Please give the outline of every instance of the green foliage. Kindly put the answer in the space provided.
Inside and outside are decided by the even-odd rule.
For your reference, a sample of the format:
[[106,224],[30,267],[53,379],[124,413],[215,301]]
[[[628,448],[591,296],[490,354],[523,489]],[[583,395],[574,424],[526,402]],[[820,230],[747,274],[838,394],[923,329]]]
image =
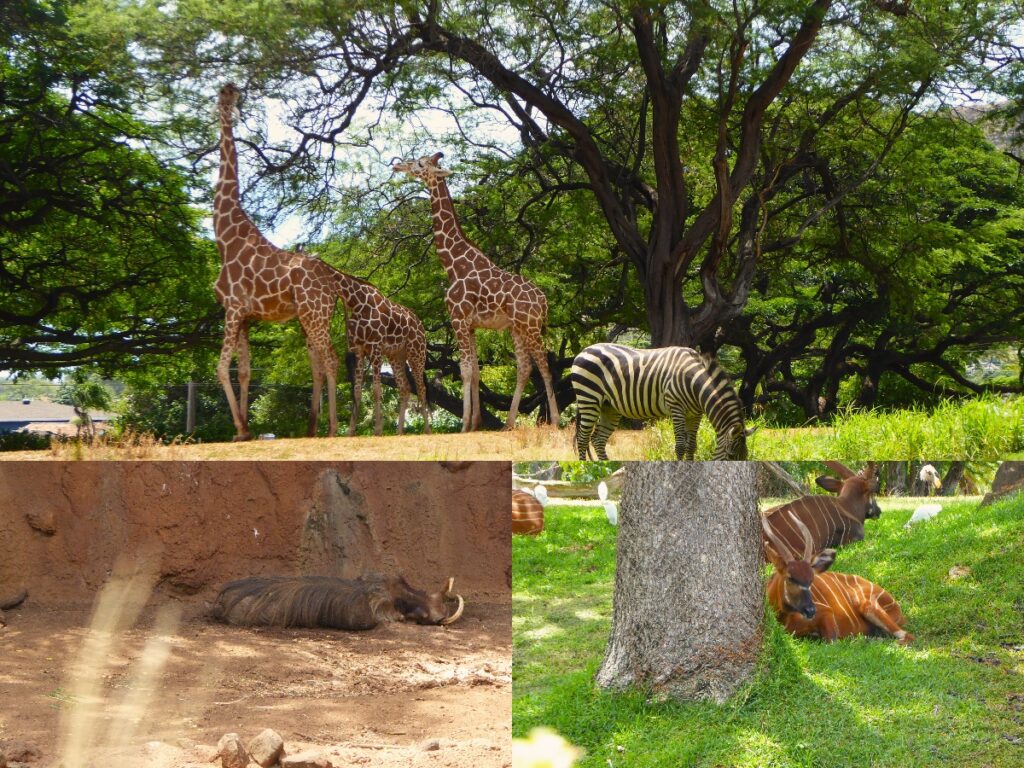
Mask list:
[[[751,458],[797,461],[818,460],[822,457],[856,461],[869,457],[878,460],[996,460],[1024,448],[1024,397],[1003,398],[992,395],[962,400],[944,400],[932,408],[858,410],[851,407],[836,415],[828,425],[799,428],[778,428],[755,421],[757,430],[747,441]],[[674,434],[670,420],[662,420],[648,427],[642,445],[646,461],[674,458]],[[698,434],[697,459],[709,459],[714,450],[714,431],[705,418]]]
[[98,375],[79,367],[64,379],[55,399],[56,402],[67,404],[82,410],[109,410],[113,405],[113,393]]
[[[588,752],[579,766],[679,766],[958,765],[979,762],[1008,768],[1019,763],[1019,690],[1012,670],[1022,662],[1018,642],[1024,631],[1024,572],[1018,566],[1024,554],[1024,499],[1020,496],[980,510],[974,501],[946,502],[939,518],[903,532],[915,502],[882,500],[883,517],[868,524],[866,541],[841,549],[835,569],[865,576],[885,586],[900,602],[917,641],[906,649],[889,640],[854,638],[830,644],[791,638],[769,614],[760,670],[752,684],[724,705],[652,703],[639,693],[608,694],[592,684],[610,629],[616,535],[599,508],[553,507],[546,511],[546,530],[539,536],[513,538],[513,733],[521,736],[537,725],[552,727]],[[971,570],[962,580],[948,576],[954,564]]]
[[0,368],[53,372],[61,363],[102,362],[109,371],[134,364],[139,356],[175,353],[195,343],[209,343],[208,324],[215,304],[209,289],[214,273],[211,245],[198,236],[199,215],[191,208],[184,174],[146,148],[159,134],[138,117],[147,107],[136,91],[136,63],[112,40],[100,41],[72,22],[80,3],[22,0],[4,5],[1,35],[8,53],[0,61],[0,167],[5,168],[0,181],[0,292],[4,297],[0,328]]
[[572,483],[596,483],[614,472],[622,466],[622,462],[610,461],[589,461],[583,462],[576,461],[572,462],[559,462],[561,469],[561,479]]

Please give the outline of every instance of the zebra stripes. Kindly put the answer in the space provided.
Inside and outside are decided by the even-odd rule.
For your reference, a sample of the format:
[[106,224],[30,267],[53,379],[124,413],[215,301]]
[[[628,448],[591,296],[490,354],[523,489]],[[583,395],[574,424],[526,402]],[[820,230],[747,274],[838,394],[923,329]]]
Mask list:
[[643,350],[607,343],[588,346],[575,358],[570,377],[577,403],[577,446],[580,460],[586,460],[588,448],[592,441],[598,459],[607,460],[606,443],[622,417],[643,420],[671,417],[675,435],[675,452],[678,459],[694,459],[698,427],[705,413],[715,429],[717,438],[713,460],[747,458],[746,438],[750,433],[744,429],[742,406],[727,375],[713,358],[703,356],[687,347],[671,347]]

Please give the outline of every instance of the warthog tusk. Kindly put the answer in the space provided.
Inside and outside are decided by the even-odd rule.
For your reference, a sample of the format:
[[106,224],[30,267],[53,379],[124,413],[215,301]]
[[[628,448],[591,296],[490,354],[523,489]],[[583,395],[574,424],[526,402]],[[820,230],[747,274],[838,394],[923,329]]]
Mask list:
[[458,601],[458,606],[455,612],[445,619],[439,622],[440,625],[448,625],[454,622],[460,618],[463,612],[464,606],[464,601],[461,595],[454,595]]
[[447,582],[444,592],[444,596],[446,597],[451,595],[454,584],[454,577],[450,577]]

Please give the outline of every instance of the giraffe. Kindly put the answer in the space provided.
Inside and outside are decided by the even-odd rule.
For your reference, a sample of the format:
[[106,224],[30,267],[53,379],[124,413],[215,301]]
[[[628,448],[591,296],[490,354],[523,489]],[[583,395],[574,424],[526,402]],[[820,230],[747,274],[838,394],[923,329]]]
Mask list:
[[[249,326],[252,321],[284,322],[297,317],[304,331],[312,372],[313,385],[308,435],[315,436],[322,388],[327,383],[330,437],[337,433],[336,386],[338,359],[330,338],[330,325],[339,296],[347,306],[347,333],[359,360],[360,350],[373,361],[384,355],[396,365],[401,356],[399,340],[405,340],[405,357],[418,375],[417,388],[425,418],[427,414],[422,374],[425,344],[422,325],[411,311],[385,298],[370,285],[339,271],[312,255],[284,251],[268,241],[241,207],[233,127],[241,92],[233,83],[222,86],[217,100],[220,125],[220,165],[214,201],[213,229],[222,264],[214,291],[225,312],[224,336],[217,372],[229,403],[238,441],[250,439],[247,411],[250,376]],[[409,387],[402,366],[396,366],[396,380],[406,403]],[[237,354],[239,389],[237,399],[230,377],[230,362]],[[378,435],[380,430],[379,394],[375,406]],[[379,390],[379,370],[374,377],[375,395]],[[349,432],[353,432],[356,407]]]
[[426,343],[424,327],[413,311],[387,297],[368,282],[335,270],[339,294],[346,309],[346,328],[349,350],[356,355],[352,413],[348,435],[354,435],[357,422],[362,390],[364,362],[369,360],[372,377],[374,404],[374,434],[382,435],[381,384],[381,367],[383,359],[387,359],[391,365],[399,392],[398,434],[404,434],[405,417],[411,392],[406,371],[406,363],[412,372],[426,435],[431,433],[430,416],[425,383]]
[[446,295],[446,303],[460,350],[460,370],[463,386],[463,433],[479,428],[481,420],[479,397],[479,365],[474,331],[478,328],[511,331],[517,364],[517,383],[507,421],[508,429],[515,426],[521,396],[534,362],[539,369],[546,391],[551,423],[558,425],[558,413],[542,333],[547,321],[547,301],[543,292],[527,279],[499,268],[465,235],[459,223],[445,178],[452,172],[439,166],[443,153],[393,164],[393,172],[403,172],[424,182],[430,194],[436,250],[450,282]]

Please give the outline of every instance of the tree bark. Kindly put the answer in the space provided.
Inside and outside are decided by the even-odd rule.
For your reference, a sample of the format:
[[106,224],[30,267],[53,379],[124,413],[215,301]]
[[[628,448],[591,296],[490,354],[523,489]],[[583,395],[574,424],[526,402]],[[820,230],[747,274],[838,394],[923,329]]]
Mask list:
[[882,462],[882,467],[880,472],[883,482],[885,495],[890,496],[907,496],[908,488],[907,462],[891,461],[887,462]]
[[653,462],[628,465],[619,518],[612,631],[596,681],[601,687],[616,690],[637,686],[659,699],[724,701],[752,676],[761,649],[764,594],[760,570],[763,560],[755,485],[756,467],[753,462]]
[[956,495],[965,472],[965,462],[961,461],[953,461],[942,480],[942,487],[938,494],[944,496],[952,496]]

